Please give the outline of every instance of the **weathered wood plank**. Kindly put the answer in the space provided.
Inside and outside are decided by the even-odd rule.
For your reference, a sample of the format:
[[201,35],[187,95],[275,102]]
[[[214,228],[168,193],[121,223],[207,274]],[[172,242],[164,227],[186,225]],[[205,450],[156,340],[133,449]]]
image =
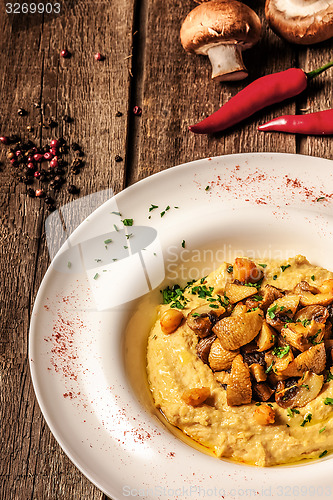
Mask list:
[[[14,19],[4,15],[0,16],[2,66],[4,70],[0,76],[1,95],[5,97],[0,104],[1,122],[1,134],[21,133],[29,123],[39,122],[39,112],[31,104],[41,98],[46,117],[51,116],[60,124],[57,130],[37,128],[33,139],[43,138],[43,143],[62,134],[71,142],[78,142],[85,152],[86,167],[75,181],[84,195],[111,187],[115,193],[124,187],[126,156],[128,107],[130,88],[130,77],[133,13],[133,1],[91,1],[76,0],[66,4],[61,16],[18,16]],[[3,169],[0,195],[1,225],[0,232],[1,314],[3,326],[0,347],[2,383],[1,388],[1,420],[6,425],[1,425],[2,456],[1,467],[1,488],[3,498],[102,498],[102,493],[87,480],[66,457],[48,430],[35,399],[30,378],[27,359],[29,321],[34,298],[49,262],[44,233],[44,221],[47,214],[42,201],[26,197],[24,185],[15,183],[7,165]],[[59,53],[66,45],[73,55],[68,60],[60,59]],[[59,203],[63,204],[74,198],[64,190],[59,197]],[[19,107],[27,108],[29,114],[26,118],[19,117],[16,112]],[[97,62],[93,56],[98,51],[107,56],[104,62]],[[62,117],[65,113],[75,118],[72,124],[63,123]],[[115,162],[116,153],[125,159],[120,164]],[[5,148],[0,147],[1,160],[6,152]],[[115,117],[118,110],[124,114],[120,117]]]
[[268,27],[264,19],[263,1],[249,2],[263,21],[263,37],[257,46],[245,53],[244,59],[249,71],[248,81],[220,84],[212,82],[210,76],[211,71],[208,59],[201,56],[186,54],[180,43],[179,32],[182,21],[190,10],[195,6],[191,0],[159,3],[144,0],[143,5],[148,11],[145,29],[141,36],[145,41],[145,53],[141,102],[143,110],[137,148],[139,152],[131,172],[130,182],[134,182],[152,173],[180,163],[204,157],[224,154],[257,151],[277,151],[296,152],[296,139],[276,134],[265,135],[256,131],[257,125],[273,117],[277,110],[284,113],[294,111],[295,105],[293,101],[261,112],[230,130],[215,137],[197,136],[187,131],[188,125],[203,118],[211,113],[237,93],[247,83],[265,74],[289,68],[295,61],[294,48],[278,38]]

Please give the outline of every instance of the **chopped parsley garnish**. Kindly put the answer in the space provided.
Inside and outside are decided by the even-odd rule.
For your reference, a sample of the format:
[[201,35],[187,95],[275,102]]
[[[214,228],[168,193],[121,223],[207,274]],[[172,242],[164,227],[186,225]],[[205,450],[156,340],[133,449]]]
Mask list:
[[301,324],[305,327],[307,327],[311,322],[312,321],[308,319],[304,319],[302,322],[301,320]]
[[181,246],[183,247],[181,248],[185,248],[185,240],[182,240]]
[[201,278],[200,281],[201,284],[204,284],[205,280],[206,280],[207,276],[205,276]]
[[327,426],[323,427],[323,428],[319,430],[319,433],[323,433],[321,432],[325,431],[326,427]]
[[318,202],[327,199],[323,196],[318,198],[317,199],[316,201]]
[[160,214],[161,218],[162,217],[165,215],[165,211],[162,211]]
[[268,267],[267,266],[267,264],[260,264],[258,265],[264,268]]
[[329,451],[325,450],[319,455],[319,458],[321,458],[325,456],[328,452]]
[[275,347],[272,352],[273,354],[279,358],[282,358],[289,353],[290,349],[290,346],[288,345],[284,347]]
[[209,304],[210,309],[211,308],[218,309],[219,307],[219,305],[215,304]]
[[311,277],[312,282],[313,281],[315,281],[315,277],[313,274]]
[[210,187],[208,184],[205,189],[205,191],[207,191],[211,188]]
[[121,216],[121,213],[119,212],[114,211],[110,213],[116,215]]
[[326,397],[324,401],[324,404],[327,405],[333,405],[333,398],[327,397]]
[[270,373],[271,369],[272,371],[273,365],[273,361],[270,365],[265,371],[266,374]]
[[119,230],[116,224],[113,225],[115,230],[116,231],[118,232]]
[[333,380],[333,374],[330,372],[329,372],[326,379],[326,382],[329,382]]
[[162,295],[164,304],[170,304],[170,307],[173,308],[184,309],[186,306],[187,301],[188,303],[188,299],[185,298],[183,294],[184,290],[177,284],[176,284],[171,287],[167,286],[164,290],[161,290]]
[[249,311],[246,311],[248,312],[255,311],[259,309],[259,306],[251,308]]
[[99,276],[99,273],[96,273],[93,278],[95,280],[97,280]]
[[287,268],[291,267],[291,266],[289,263],[288,265],[284,265],[280,266],[283,273]]
[[302,384],[301,387],[304,387],[308,390],[310,390],[309,385],[305,384]]
[[150,209],[149,207],[149,212],[150,212],[155,209],[159,207],[158,206],[153,204],[152,203]]
[[300,425],[300,426],[304,427],[306,423],[310,423],[312,419],[312,414],[310,413],[307,415],[306,415],[303,421]]
[[128,246],[124,246],[124,249],[128,249]]
[[72,265],[70,261],[68,261],[67,266],[69,269],[70,269]]
[[259,301],[263,300],[263,297],[261,295],[257,294],[251,297],[251,298],[256,301],[258,302]]
[[234,266],[230,265],[227,267],[227,272],[230,273],[234,272],[233,271],[233,267]]
[[316,333],[315,335],[309,337],[309,341],[314,345],[316,345],[322,342],[316,342],[315,340],[322,331],[320,328]]
[[122,221],[125,227],[126,226],[133,226],[133,219],[126,219],[122,220]]
[[257,402],[256,404],[255,402],[255,406],[261,406],[261,402]]
[[202,316],[198,313],[192,313],[192,316],[195,317],[199,317]]
[[274,275],[273,278],[273,280],[276,280],[277,279],[277,275]]
[[270,319],[274,319],[276,315],[275,314],[276,311],[278,306],[277,305],[276,303],[275,305],[268,309],[267,313]]
[[287,415],[291,418],[295,417],[294,416],[294,414],[298,414],[300,413],[299,410],[298,410],[294,408],[288,408],[287,411]]
[[112,239],[106,239],[105,241],[104,239],[104,244],[108,245],[108,244],[112,243]]
[[130,233],[124,236],[126,236],[126,239],[128,239],[132,237],[133,235],[134,234]]
[[97,263],[102,261],[102,260],[98,258],[99,259],[94,259]]
[[212,297],[212,294],[214,290],[214,287],[211,287],[207,288],[206,285],[200,286],[197,285],[197,286],[192,287],[191,292],[193,295],[197,295],[200,297],[198,298],[203,298]]

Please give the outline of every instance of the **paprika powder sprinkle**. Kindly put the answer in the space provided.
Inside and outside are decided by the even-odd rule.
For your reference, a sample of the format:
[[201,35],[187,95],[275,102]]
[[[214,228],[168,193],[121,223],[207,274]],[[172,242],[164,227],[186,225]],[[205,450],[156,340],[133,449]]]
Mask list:
[[307,73],[299,68],[293,68],[280,72],[264,76],[256,80],[247,86],[232,98],[218,110],[211,115],[195,125],[189,126],[189,130],[195,133],[202,134],[213,134],[227,129],[249,117],[258,111],[266,107],[295,96],[299,94],[307,88],[308,80],[313,78],[333,65],[332,61],[317,69]]
[[333,135],[333,109],[326,110],[302,115],[286,115],[278,117],[258,127],[258,130],[266,132],[266,131],[270,132],[275,131],[289,133],[295,133],[309,135]]

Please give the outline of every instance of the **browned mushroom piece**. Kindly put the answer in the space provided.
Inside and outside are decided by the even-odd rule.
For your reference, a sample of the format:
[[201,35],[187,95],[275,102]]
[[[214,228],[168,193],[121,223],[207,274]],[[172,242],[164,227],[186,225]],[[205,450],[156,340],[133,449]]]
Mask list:
[[274,391],[267,383],[263,382],[253,382],[252,386],[254,399],[259,401],[264,402],[268,401],[271,397],[273,395]]
[[300,322],[305,324],[310,321],[313,320],[319,323],[325,323],[329,316],[329,312],[327,308],[323,306],[317,305],[308,306],[301,309],[297,312],[294,318],[295,322]]
[[212,327],[218,319],[221,316],[225,313],[225,309],[222,306],[217,309],[210,308],[210,304],[205,304],[190,311],[187,317],[186,322],[189,327],[201,338],[206,337],[211,334]]
[[259,308],[258,310],[249,312],[236,316],[223,318],[217,322],[213,328],[213,332],[217,335],[223,347],[228,350],[235,350],[252,341],[256,337],[260,330],[263,322],[263,313]]
[[322,388],[324,377],[308,371],[299,379],[291,378],[285,381],[279,381],[275,394],[275,400],[277,404],[283,408],[291,408],[302,407],[304,406],[317,397]]
[[268,22],[275,33],[284,38],[290,42],[300,44],[314,44],[328,39],[333,36],[333,5],[331,1],[327,0],[266,0],[265,12]]
[[286,343],[302,352],[306,351],[308,349],[312,346],[321,342],[324,336],[325,330],[325,323],[318,323],[312,319],[308,324],[299,322],[297,323],[288,323],[281,331],[281,336]]
[[295,287],[293,291],[293,293],[297,294],[301,294],[304,292],[308,292],[314,294],[315,294],[319,293],[319,289],[305,281],[300,281]]
[[286,323],[291,321],[298,307],[300,299],[298,295],[293,294],[289,294],[282,297],[274,301],[267,310],[266,319],[267,323],[274,328],[280,332]]
[[239,353],[233,361],[228,383],[227,388],[227,404],[230,406],[237,406],[250,403],[252,398],[252,389],[250,373],[248,366],[244,362],[242,357]]
[[303,284],[303,288],[298,292],[300,296],[300,305],[305,306],[318,305],[327,306],[333,303],[333,279],[329,279],[324,281],[319,287],[313,287],[306,282],[301,282],[299,285]]
[[202,338],[198,343],[196,347],[198,357],[206,364],[208,364],[208,358],[210,351],[212,345],[216,338],[216,335],[211,335],[208,337]]
[[235,0],[212,0],[200,4],[191,11],[185,19],[180,31],[181,42],[184,48],[188,52],[204,55],[208,55],[212,65],[212,78],[218,81],[240,80],[246,78],[248,74],[242,59],[242,51],[251,47],[260,40],[261,32],[261,23],[256,13],[249,7]]
[[284,376],[290,377],[299,376],[303,375],[306,371],[310,371],[317,374],[321,374],[324,370],[326,365],[326,354],[324,342],[320,343],[311,347],[307,350],[298,355],[285,369],[281,371]]
[[282,291],[275,287],[271,285],[267,284],[261,292],[260,292],[263,297],[262,301],[260,303],[260,307],[266,312],[269,306],[276,300],[280,298],[284,295]]
[[216,339],[211,346],[208,358],[208,362],[210,366],[213,371],[221,371],[230,369],[233,361],[238,354],[239,354],[239,350],[231,351],[224,349],[220,343],[219,339]]

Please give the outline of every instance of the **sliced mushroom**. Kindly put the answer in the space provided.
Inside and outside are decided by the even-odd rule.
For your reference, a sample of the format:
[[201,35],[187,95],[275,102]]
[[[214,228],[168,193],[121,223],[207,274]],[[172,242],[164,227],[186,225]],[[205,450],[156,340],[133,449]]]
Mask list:
[[265,351],[273,347],[275,343],[276,337],[276,332],[264,319],[260,333],[256,340],[257,341],[258,351],[261,352]]
[[211,335],[211,336],[203,338],[199,341],[196,347],[198,357],[206,364],[208,363],[208,358],[211,347],[213,343],[216,338],[216,335]]
[[[241,283],[252,283],[252,284],[256,283],[262,279],[263,273],[262,269],[257,266],[254,262],[246,258],[236,258],[233,267],[233,275],[234,279],[239,281]],[[257,293],[257,291],[254,292]]]
[[261,309],[262,309],[266,312],[269,306],[278,299],[282,297],[283,297],[284,294],[277,288],[271,285],[267,284],[264,289],[260,292],[263,297],[263,299],[260,304]]
[[252,388],[251,383],[250,372],[248,366],[244,362],[242,356],[239,354],[233,361],[228,385],[227,386],[227,404],[230,406],[237,406],[250,403],[252,398]]
[[213,0],[200,4],[188,14],[183,23],[180,33],[181,43],[186,51],[203,55],[208,55],[212,65],[212,78],[218,81],[240,80],[246,78],[248,74],[242,59],[242,51],[257,43],[261,35],[261,23],[255,12],[249,7],[235,0]]
[[[319,288],[319,292],[320,293],[308,291],[304,291],[300,292],[300,304],[303,306],[319,305],[326,306],[333,302],[333,279],[329,280],[325,280]],[[315,290],[318,290],[316,287]]]
[[308,349],[312,346],[322,341],[325,331],[325,324],[315,322],[314,320],[311,320],[309,324],[305,326],[301,323],[291,323],[287,324],[285,328],[282,328],[281,333],[282,338],[289,344],[297,349],[302,352],[306,351]]
[[265,9],[266,18],[269,24],[275,33],[292,43],[301,44],[312,44],[321,42],[333,36],[333,7],[330,1],[326,0],[313,0],[309,1],[303,0],[292,1],[284,0],[266,0]]
[[288,377],[301,376],[307,371],[310,371],[314,373],[319,374],[323,372],[325,368],[326,364],[326,355],[325,346],[323,342],[311,347],[307,350],[296,357],[288,366],[283,372],[283,375]]
[[201,338],[208,337],[206,336],[210,335],[213,324],[217,319],[225,313],[225,309],[222,307],[215,309],[211,308],[209,304],[205,304],[194,309],[190,311],[187,317],[186,321],[188,326]]
[[282,348],[272,350],[265,353],[265,359],[267,367],[272,366],[272,370],[277,376],[284,375],[285,371],[289,365],[293,362],[294,358],[293,353],[289,346],[285,348],[281,347]]
[[213,332],[217,335],[223,347],[228,350],[235,350],[244,345],[252,341],[258,334],[261,328],[263,320],[262,312],[259,308],[258,310],[249,312],[239,316],[223,318],[217,322],[213,328]]
[[263,382],[253,382],[252,386],[254,399],[260,401],[264,402],[269,400],[273,394],[275,392],[274,391],[267,383]]
[[329,316],[329,313],[327,308],[323,306],[317,305],[308,306],[301,309],[297,312],[294,319],[296,321],[308,323],[306,322],[313,320],[320,323],[325,323]]
[[295,287],[293,291],[296,294],[301,294],[305,292],[309,292],[310,293],[315,294],[319,293],[319,289],[305,281],[300,281]]
[[246,299],[247,298],[256,294],[257,294],[257,290],[255,287],[251,287],[237,284],[233,283],[227,283],[225,289],[226,296],[227,296],[231,304],[236,304],[236,303]]
[[240,354],[238,350],[234,351],[230,351],[223,348],[219,340],[217,338],[211,346],[208,358],[208,362],[210,366],[213,371],[220,371],[230,369],[233,361],[238,354]]
[[243,303],[237,303],[234,308],[231,314],[231,317],[242,315],[246,313],[248,309],[247,308]]
[[250,372],[256,381],[257,382],[265,382],[267,379],[267,375],[265,372],[265,367],[258,363],[254,363],[250,365]]
[[267,311],[266,318],[267,323],[280,332],[284,325],[292,319],[298,307],[300,299],[299,295],[290,294],[282,297],[273,302]]
[[293,382],[292,387],[287,387],[285,382],[279,382],[275,395],[275,399],[278,405],[284,408],[290,408],[303,407],[317,397],[320,392],[321,391],[324,379],[323,375],[318,375],[309,371],[307,371],[297,382]]

